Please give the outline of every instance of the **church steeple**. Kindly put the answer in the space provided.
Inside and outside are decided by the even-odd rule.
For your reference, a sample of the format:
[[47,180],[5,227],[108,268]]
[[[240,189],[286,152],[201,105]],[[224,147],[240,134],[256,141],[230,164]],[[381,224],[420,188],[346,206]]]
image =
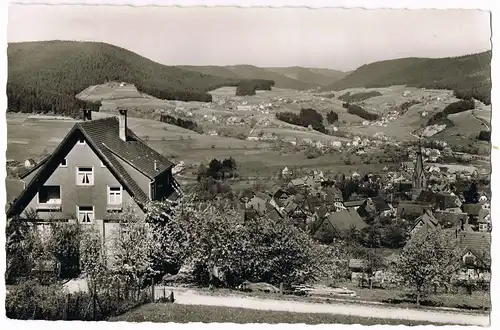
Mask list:
[[426,179],[424,173],[423,161],[422,156],[421,142],[419,138],[419,142],[418,149],[416,155],[416,159],[413,177],[413,187],[417,189],[421,189],[426,187]]

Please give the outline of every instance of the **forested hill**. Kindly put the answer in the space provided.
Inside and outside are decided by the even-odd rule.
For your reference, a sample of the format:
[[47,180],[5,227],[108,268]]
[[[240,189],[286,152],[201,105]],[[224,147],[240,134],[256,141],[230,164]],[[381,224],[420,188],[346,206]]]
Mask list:
[[91,42],[56,41],[8,43],[8,78],[7,91],[9,111],[24,112],[51,112],[74,115],[83,107],[99,107],[76,99],[75,96],[90,85],[102,84],[107,81],[122,81],[134,84],[140,91],[162,99],[210,101],[212,97],[206,92],[222,86],[237,86],[241,80],[214,76],[185,70],[175,67],[162,65],[125,49],[104,43]]
[[300,90],[315,89],[319,87],[328,85],[346,76],[348,74],[341,71],[330,69],[312,68],[300,67],[296,66],[290,67],[259,67],[250,65],[215,66],[178,66],[182,69],[223,77],[237,79],[265,79],[274,81],[276,87]]
[[405,85],[423,88],[448,89],[453,90],[461,98],[473,97],[487,104],[491,103],[491,50],[481,53],[456,57],[434,59],[426,58],[407,58],[383,61],[364,65],[342,79],[325,87],[324,90],[341,90],[356,87],[385,87],[393,85]]

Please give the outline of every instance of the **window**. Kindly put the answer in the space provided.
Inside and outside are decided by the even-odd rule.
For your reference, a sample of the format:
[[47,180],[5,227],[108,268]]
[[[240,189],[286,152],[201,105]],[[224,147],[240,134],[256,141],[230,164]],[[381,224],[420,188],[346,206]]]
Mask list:
[[475,258],[474,256],[469,255],[464,257],[464,263],[469,266],[474,264]]
[[61,162],[60,165],[60,167],[67,167],[67,161],[65,157]]
[[82,186],[91,186],[94,184],[93,171],[93,167],[92,167],[80,166],[82,167],[77,167],[77,180],[76,184]]
[[120,186],[108,186],[108,205],[114,205],[114,206],[123,204],[122,203],[122,187]]
[[82,137],[80,137],[77,144],[81,145],[85,145],[85,139]]
[[77,206],[78,221],[81,223],[86,224],[92,224],[94,221],[94,207],[92,206]]
[[38,196],[38,204],[45,204],[45,206],[60,206],[61,204],[61,190],[60,186],[56,185],[46,185],[48,186],[43,186],[39,189]]

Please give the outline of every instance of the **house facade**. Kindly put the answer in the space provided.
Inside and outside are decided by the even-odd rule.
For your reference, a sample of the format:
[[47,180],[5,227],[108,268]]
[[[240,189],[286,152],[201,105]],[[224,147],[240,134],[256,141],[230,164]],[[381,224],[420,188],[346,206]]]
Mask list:
[[117,223],[117,216],[126,209],[139,216],[145,216],[144,207],[151,201],[177,198],[181,193],[180,188],[171,173],[174,164],[149,147],[127,127],[127,110],[119,110],[119,116],[92,120],[90,111],[85,111],[83,122],[76,123],[53,153],[23,175],[24,189],[19,196],[10,206],[7,212],[7,217],[17,216],[26,218],[29,210],[31,220],[40,223],[51,221],[76,221],[83,225],[97,225],[105,238]]

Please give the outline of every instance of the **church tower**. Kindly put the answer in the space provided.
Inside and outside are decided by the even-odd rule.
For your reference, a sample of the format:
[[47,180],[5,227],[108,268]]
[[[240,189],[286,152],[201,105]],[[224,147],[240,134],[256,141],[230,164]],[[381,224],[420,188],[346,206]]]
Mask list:
[[426,179],[424,173],[424,169],[423,162],[421,145],[419,139],[419,144],[417,153],[416,154],[416,159],[413,177],[413,188],[416,189],[422,189],[426,188]]

